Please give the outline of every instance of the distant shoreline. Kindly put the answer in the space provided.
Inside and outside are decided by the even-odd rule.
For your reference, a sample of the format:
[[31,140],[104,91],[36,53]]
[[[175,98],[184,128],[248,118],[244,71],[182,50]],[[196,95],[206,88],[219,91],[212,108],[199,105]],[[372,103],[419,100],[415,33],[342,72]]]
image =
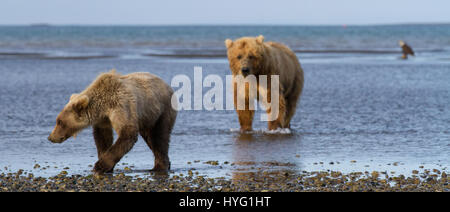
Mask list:
[[91,24],[69,23],[64,24],[46,23],[35,23],[13,24],[0,24],[0,27],[214,27],[218,26],[223,27],[239,27],[243,26],[252,27],[265,27],[263,26],[272,27],[344,27],[366,27],[371,26],[375,27],[392,26],[418,26],[425,25],[423,26],[436,25],[450,25],[450,22],[430,22],[426,23],[384,23],[362,24],[259,24],[255,23],[233,24],[232,23],[226,24],[220,24],[222,23],[214,24],[209,23],[201,24],[113,24],[109,23],[99,24]]

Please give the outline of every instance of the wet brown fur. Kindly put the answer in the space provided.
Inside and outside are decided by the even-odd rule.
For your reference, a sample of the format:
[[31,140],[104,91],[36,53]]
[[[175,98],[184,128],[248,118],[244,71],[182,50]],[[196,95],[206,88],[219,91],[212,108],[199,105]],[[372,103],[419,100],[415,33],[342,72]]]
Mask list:
[[[99,75],[95,81],[79,94],[72,95],[71,99],[58,116],[56,126],[49,138],[53,142],[60,143],[88,126],[92,126],[99,159],[94,166],[94,171],[100,174],[112,171],[116,163],[131,149],[138,138],[138,133],[142,136],[154,154],[155,158],[154,170],[169,170],[170,164],[168,153],[170,135],[175,122],[177,112],[171,107],[171,97],[174,91],[164,81],[154,75],[147,73],[133,73],[126,75],[121,75],[114,71]],[[118,138],[113,145],[113,130],[117,132]]]
[[[302,92],[304,81],[304,74],[297,57],[288,47],[282,44],[274,42],[264,42],[264,37],[260,35],[257,37],[243,37],[234,41],[228,39],[224,41],[227,48],[227,53],[231,71],[233,76],[242,75],[242,68],[247,66],[250,70],[250,74],[256,75],[257,79],[259,75],[268,75],[268,81],[267,88],[270,88],[270,75],[279,75],[280,85],[279,90],[280,94],[279,105],[279,113],[278,118],[274,121],[269,121],[268,126],[269,130],[280,128],[289,128],[291,120],[295,112],[297,103]],[[240,125],[242,131],[247,131],[252,129],[252,122],[254,114],[254,110],[249,110],[248,105],[249,101],[248,86],[246,86],[245,91],[239,91],[235,90],[234,96],[235,106],[238,93],[245,95],[245,110],[236,110],[238,115]],[[266,89],[268,101],[270,102],[270,89]],[[261,89],[258,82],[258,92]],[[266,112],[270,114],[270,109]],[[234,82],[233,86],[237,86]]]

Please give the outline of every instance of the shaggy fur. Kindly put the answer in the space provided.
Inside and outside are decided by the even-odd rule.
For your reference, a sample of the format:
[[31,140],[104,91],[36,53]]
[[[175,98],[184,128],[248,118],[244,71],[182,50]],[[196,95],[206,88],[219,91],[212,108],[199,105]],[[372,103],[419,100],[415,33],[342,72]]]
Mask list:
[[[258,78],[259,75],[267,75],[268,82],[267,89],[260,87],[258,81],[258,97],[262,92],[266,92],[269,103],[271,98],[270,89],[270,75],[279,75],[279,93],[279,111],[278,118],[273,121],[269,121],[268,126],[269,130],[280,128],[289,128],[291,120],[295,112],[298,100],[302,92],[304,81],[304,74],[297,57],[289,48],[281,44],[273,42],[264,42],[264,37],[261,35],[257,37],[244,37],[234,41],[228,39],[224,41],[227,48],[227,53],[231,71],[234,76],[241,75],[245,76],[254,74]],[[252,130],[252,123],[254,111],[248,108],[249,101],[253,98],[248,95],[248,83],[245,88],[236,88],[236,82],[232,82],[235,89],[234,97],[235,105],[238,98],[245,98],[245,102],[246,106],[244,110],[240,110],[236,109],[242,131],[247,131]],[[266,113],[270,114],[270,108]]]
[[[98,76],[96,80],[81,93],[72,95],[69,102],[58,116],[56,125],[49,137],[50,142],[61,143],[86,127],[92,126],[99,159],[94,166],[94,171],[99,174],[112,171],[116,163],[131,149],[138,138],[138,133],[142,136],[154,154],[155,158],[154,170],[166,170],[170,168],[168,153],[170,135],[175,122],[177,112],[171,107],[171,97],[174,91],[164,81],[154,75],[147,73],[134,73],[122,76],[112,71]],[[119,136],[113,145],[113,128]]]

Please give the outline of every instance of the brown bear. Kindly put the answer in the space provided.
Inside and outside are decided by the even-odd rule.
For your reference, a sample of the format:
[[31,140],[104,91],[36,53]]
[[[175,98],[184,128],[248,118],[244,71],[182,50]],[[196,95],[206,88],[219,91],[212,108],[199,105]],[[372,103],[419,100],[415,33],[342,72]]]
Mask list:
[[[267,75],[267,87],[261,87],[258,80],[257,85],[258,98],[261,100],[261,95],[267,95],[268,102],[271,102],[270,84],[272,75],[278,75],[279,79],[279,101],[278,116],[268,122],[268,126],[269,130],[274,130],[278,128],[290,128],[290,122],[295,112],[297,103],[302,92],[304,81],[304,74],[297,57],[294,52],[284,45],[276,42],[264,42],[264,37],[261,35],[257,37],[243,37],[233,41],[227,38],[225,41],[230,68],[234,79],[240,75],[244,77],[251,75],[258,76]],[[236,85],[236,81],[233,79],[234,93],[234,104],[238,115],[241,131],[252,131],[252,122],[255,111],[248,106],[253,97],[249,93],[249,85],[245,83],[245,87],[240,87]],[[245,108],[241,109],[236,108],[237,100],[240,98],[245,99]],[[267,111],[268,115],[270,114],[270,107]]]
[[[72,95],[69,101],[57,117],[55,126],[48,139],[55,143],[61,143],[70,137],[75,135],[83,129],[89,126],[93,126],[93,132],[98,154],[98,160],[95,164],[93,171],[97,174],[112,172],[114,167],[125,154],[130,151],[140,134],[154,154],[155,161],[153,170],[170,170],[170,164],[168,153],[170,135],[175,122],[177,113],[171,104],[172,88],[157,76],[147,73],[133,73],[126,75],[121,75],[113,71],[101,74],[81,93]],[[113,129],[119,136],[113,145]]]

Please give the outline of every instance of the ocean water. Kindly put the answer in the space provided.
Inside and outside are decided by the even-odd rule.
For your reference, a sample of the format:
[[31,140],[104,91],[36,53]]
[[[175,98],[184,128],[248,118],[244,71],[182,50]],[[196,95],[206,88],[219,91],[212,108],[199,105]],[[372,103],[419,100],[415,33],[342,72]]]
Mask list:
[[[4,172],[22,169],[39,176],[52,176],[64,170],[72,174],[89,174],[97,157],[91,129],[84,130],[76,139],[72,138],[61,144],[54,144],[46,140],[55,123],[56,116],[67,102],[71,94],[82,91],[98,74],[114,68],[121,74],[144,71],[158,75],[168,83],[178,74],[193,76],[194,66],[202,66],[204,76],[215,74],[223,78],[230,73],[224,45],[224,39],[263,34],[266,39],[285,43],[295,51],[305,72],[305,87],[289,132],[269,133],[265,122],[255,119],[253,133],[240,134],[236,113],[232,110],[214,111],[199,110],[180,111],[171,139],[170,154],[172,173],[179,174],[194,169],[201,175],[216,177],[241,177],[240,173],[266,171],[284,171],[293,172],[329,170],[345,172],[377,170],[409,175],[412,170],[436,169],[447,170],[450,163],[450,25],[397,25],[393,26],[320,26],[174,26],[170,27],[118,26],[0,26],[0,168]],[[116,165],[116,171],[142,175],[153,167],[153,154],[140,138],[135,147]],[[417,56],[403,61],[397,42],[401,39],[411,45]],[[218,161],[218,165],[212,165],[207,161]],[[258,110],[256,118],[262,113]]]

